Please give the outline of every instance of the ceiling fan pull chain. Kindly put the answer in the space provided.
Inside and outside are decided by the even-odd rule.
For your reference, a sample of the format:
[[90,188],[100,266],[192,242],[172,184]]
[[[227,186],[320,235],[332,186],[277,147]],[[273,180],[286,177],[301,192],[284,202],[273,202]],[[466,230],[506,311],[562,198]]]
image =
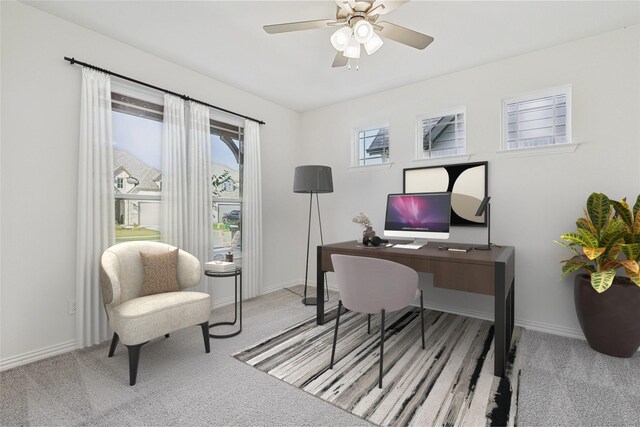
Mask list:
[[348,62],[348,70],[351,70],[351,59],[349,59]]
[[359,58],[357,58],[356,61],[356,71],[359,71]]

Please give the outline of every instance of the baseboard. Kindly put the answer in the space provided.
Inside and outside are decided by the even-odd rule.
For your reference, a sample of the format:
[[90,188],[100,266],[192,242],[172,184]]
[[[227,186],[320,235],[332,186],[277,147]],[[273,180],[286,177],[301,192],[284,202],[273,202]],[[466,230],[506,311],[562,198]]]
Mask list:
[[0,371],[6,370],[40,360],[64,353],[75,350],[77,348],[75,339],[66,342],[28,352],[0,360]]
[[[520,319],[516,317],[514,320],[516,326],[519,326],[530,330],[571,338],[575,338],[585,340],[585,337],[580,329],[568,328],[546,323]],[[494,317],[493,313],[463,309],[453,306],[432,303],[430,304],[425,304],[425,308],[441,311],[454,314],[486,320],[494,322]]]
[[585,336],[580,329],[568,328],[540,322],[524,320],[520,320],[516,319],[516,325],[531,330],[565,337],[586,340]]

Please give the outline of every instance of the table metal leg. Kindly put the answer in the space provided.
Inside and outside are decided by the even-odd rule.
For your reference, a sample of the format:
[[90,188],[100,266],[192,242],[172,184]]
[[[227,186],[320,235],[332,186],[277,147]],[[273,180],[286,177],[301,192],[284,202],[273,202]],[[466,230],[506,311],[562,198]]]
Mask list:
[[[233,333],[227,334],[208,334],[212,338],[229,338],[237,335],[241,333],[242,329],[242,272],[234,276],[234,318],[233,322],[227,321],[219,322],[210,324],[209,328],[222,325],[235,325],[238,320],[238,304],[240,308],[239,313],[239,329]],[[240,298],[238,301],[238,289],[239,288]],[[238,287],[238,277],[240,278]]]
[[495,268],[495,286],[494,319],[494,376],[503,377],[505,372],[506,358],[506,339],[507,335],[506,330],[507,329],[506,308],[507,303],[505,293],[506,289],[505,278],[505,263],[496,263]]
[[316,280],[317,294],[317,324],[321,325],[325,323],[324,312],[324,281],[325,273],[322,269],[322,247],[318,245],[317,250],[317,276]]

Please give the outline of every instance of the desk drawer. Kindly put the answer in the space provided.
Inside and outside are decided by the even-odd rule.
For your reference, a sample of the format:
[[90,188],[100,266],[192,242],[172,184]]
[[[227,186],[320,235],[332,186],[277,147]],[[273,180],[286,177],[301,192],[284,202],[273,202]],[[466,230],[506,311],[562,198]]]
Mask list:
[[494,283],[495,279],[493,266],[473,264],[445,263],[434,263],[429,267],[434,276],[434,287],[450,289],[488,295],[494,295]]

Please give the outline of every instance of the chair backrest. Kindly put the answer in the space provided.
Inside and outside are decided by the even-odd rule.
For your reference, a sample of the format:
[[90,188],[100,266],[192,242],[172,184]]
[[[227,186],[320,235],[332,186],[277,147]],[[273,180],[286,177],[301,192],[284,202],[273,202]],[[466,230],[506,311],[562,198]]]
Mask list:
[[346,308],[353,311],[372,314],[380,312],[380,310],[393,311],[399,310],[409,305],[415,297],[418,285],[418,275],[415,270],[403,265],[391,261],[374,258],[332,254],[331,258],[341,299]]
[[[139,252],[155,254],[168,252],[177,248],[161,242],[143,241],[135,241],[117,244],[107,249],[103,254],[101,260],[102,273],[101,284],[104,303],[118,305],[140,295],[144,278],[144,270]],[[181,249],[178,256],[177,275],[178,284],[182,290],[197,285],[202,277],[202,270],[199,260]]]

